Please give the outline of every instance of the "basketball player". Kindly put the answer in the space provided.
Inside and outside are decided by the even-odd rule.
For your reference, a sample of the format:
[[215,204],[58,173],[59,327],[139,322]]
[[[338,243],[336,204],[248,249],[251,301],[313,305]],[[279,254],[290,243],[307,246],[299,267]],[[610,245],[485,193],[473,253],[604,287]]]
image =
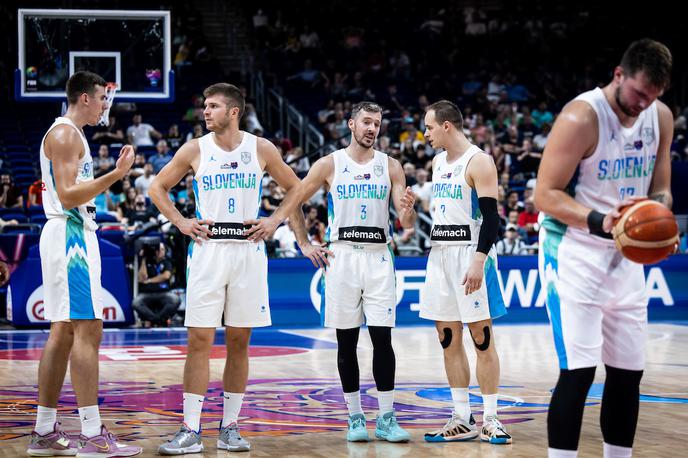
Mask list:
[[392,252],[389,247],[389,200],[391,196],[403,227],[409,228],[415,225],[414,194],[406,185],[404,172],[398,161],[373,149],[381,124],[382,108],[375,103],[362,102],[353,106],[348,126],[352,133],[352,140],[350,145],[318,160],[313,166],[298,188],[288,194],[280,207],[270,218],[247,222],[256,225],[248,231],[251,239],[263,239],[269,236],[292,210],[324,186],[328,188],[328,223],[326,238],[334,255],[324,274],[324,325],[335,329],[338,343],[338,368],[349,413],[347,441],[367,441],[368,437],[361,402],[359,383],[359,369],[356,350],[361,325],[366,321],[373,346],[373,374],[378,391],[379,413],[376,422],[375,437],[392,442],[407,442],[411,437],[398,424],[393,410],[394,392],[395,356],[391,341],[391,329],[395,323],[395,277]]
[[[91,72],[77,72],[70,77],[66,86],[68,109],[64,116],[57,118],[42,140],[40,148],[40,161],[43,184],[43,205],[47,220],[40,237],[40,249],[44,294],[44,315],[51,323],[50,334],[42,354],[38,372],[38,415],[27,452],[31,456],[69,455],[115,457],[133,456],[141,453],[142,448],[120,444],[101,422],[98,405],[98,351],[101,340],[103,311],[100,256],[96,231],[94,198],[124,176],[133,164],[134,150],[129,144],[122,148],[114,170],[94,180],[91,153],[82,129],[86,125],[95,126],[107,105],[104,79]],[[71,381],[76,394],[81,427],[78,443],[68,438],[56,420],[56,409],[68,362],[71,370]]]
[[[433,159],[433,225],[431,231],[431,247],[421,299],[420,317],[434,320],[444,354],[445,370],[449,381],[454,408],[452,415],[443,428],[425,434],[425,440],[431,442],[444,442],[470,440],[480,435],[481,440],[495,444],[509,444],[513,440],[497,417],[497,404],[500,369],[491,320],[506,313],[497,277],[497,259],[494,245],[498,232],[497,194],[498,184],[496,167],[492,158],[470,142],[463,133],[463,117],[457,106],[451,102],[443,100],[427,106],[425,118],[425,136],[433,148],[442,149]],[[484,404],[483,424],[479,433],[470,409],[469,394],[470,369],[463,343],[463,324],[466,323],[477,353],[477,376]]]
[[[160,211],[182,232],[194,239],[189,248],[185,325],[188,329],[188,351],[184,370],[183,423],[179,431],[171,441],[160,446],[158,452],[164,456],[202,452],[200,420],[202,408],[209,381],[209,356],[223,313],[227,356],[223,377],[224,397],[223,418],[217,448],[232,451],[247,451],[251,445],[241,437],[237,422],[248,378],[248,346],[252,328],[271,325],[268,299],[267,276],[267,260],[264,243],[247,241],[244,220],[257,217],[260,204],[261,180],[265,170],[286,190],[300,182],[273,144],[267,140],[239,130],[239,122],[245,110],[245,100],[239,89],[231,84],[217,83],[204,90],[205,104],[204,115],[209,134],[184,144],[156,177],[149,189],[151,198]],[[184,218],[169,198],[169,190],[184,178],[190,167],[194,173],[193,184],[197,218]],[[327,251],[308,242],[303,215],[299,207],[290,218],[295,224],[296,237],[302,252],[316,264],[324,262]]]
[[535,193],[535,205],[545,214],[541,224],[539,264],[541,283],[547,290],[546,302],[560,365],[560,375],[550,403],[548,418],[549,457],[576,457],[585,401],[599,362],[604,362],[606,373],[600,419],[606,457],[631,457],[639,408],[639,386],[644,367],[647,314],[643,267],[626,259],[616,250],[610,234],[613,220],[618,217],[620,205],[629,203],[629,197],[646,196],[671,206],[669,149],[673,133],[673,114],[658,98],[669,85],[673,57],[665,45],[648,38],[631,43],[608,85],[582,94],[565,106],[555,123],[544,152]]

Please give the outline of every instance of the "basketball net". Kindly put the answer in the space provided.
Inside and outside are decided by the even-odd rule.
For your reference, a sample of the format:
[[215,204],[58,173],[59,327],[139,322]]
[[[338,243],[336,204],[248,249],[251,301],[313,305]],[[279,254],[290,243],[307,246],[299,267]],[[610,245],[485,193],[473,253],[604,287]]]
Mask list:
[[[109,112],[111,107],[118,87],[116,83],[108,82],[105,88],[105,92],[107,104],[107,108],[103,113],[97,124],[97,125],[102,126],[109,126]],[[67,112],[68,107],[67,103],[63,101],[61,109],[61,117]]]
[[105,88],[105,92],[107,104],[107,107],[103,113],[98,123],[99,126],[109,126],[109,113],[112,106],[115,95],[118,87],[116,83],[108,82]]

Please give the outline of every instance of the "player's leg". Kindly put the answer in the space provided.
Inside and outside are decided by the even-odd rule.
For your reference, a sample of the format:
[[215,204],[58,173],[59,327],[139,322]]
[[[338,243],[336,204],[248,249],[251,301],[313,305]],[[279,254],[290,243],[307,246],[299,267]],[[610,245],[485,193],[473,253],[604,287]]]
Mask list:
[[603,322],[603,359],[606,369],[606,378],[604,387],[600,417],[600,422],[604,440],[604,457],[609,458],[631,457],[640,406],[639,399],[640,395],[639,388],[645,364],[645,344],[647,332],[647,307],[643,301],[637,304],[626,306],[616,306],[605,311]]
[[553,332],[560,370],[559,376],[551,397],[547,420],[548,432],[548,455],[555,458],[576,456],[586,398],[594,377],[596,365],[601,361],[602,335],[602,311],[595,303],[593,296],[599,297],[599,289],[591,288],[590,277],[600,277],[603,282],[604,273],[590,272],[590,262],[608,266],[604,259],[598,259],[604,251],[596,247],[591,247],[555,232],[549,233],[545,228],[541,228],[540,235],[539,269],[542,286],[547,291],[546,304]]
[[183,410],[184,420],[174,438],[158,447],[158,453],[162,455],[176,455],[188,453],[197,453],[203,451],[200,418],[209,381],[209,356],[215,337],[215,329],[221,325],[222,314],[226,300],[226,274],[223,269],[214,266],[224,265],[218,253],[219,244],[204,243],[196,244],[192,242],[189,247],[189,257],[187,271],[187,289],[185,325],[188,329],[188,340],[183,379],[184,390],[183,395]]
[[411,439],[409,433],[399,426],[394,411],[394,395],[396,359],[392,344],[391,331],[395,325],[396,313],[396,307],[394,255],[387,245],[382,247],[372,247],[364,253],[360,253],[358,257],[359,267],[363,275],[363,288],[361,305],[366,318],[373,347],[373,373],[378,392],[378,401],[379,409],[376,421],[376,437],[392,442],[405,442]]
[[495,444],[508,444],[512,442],[512,438],[498,419],[497,411],[498,391],[500,376],[500,368],[491,320],[487,319],[475,322],[467,323],[477,355],[476,373],[482,395],[484,411],[483,416],[483,425],[481,429],[481,440]]
[[239,328],[227,326],[225,330],[225,336],[227,355],[223,376],[223,417],[220,429],[221,433],[218,442],[218,448],[234,451],[250,450],[250,444],[240,436],[237,423],[248,380],[249,368],[249,344],[251,333],[251,328]]
[[247,244],[228,244],[223,248],[226,257],[235,260],[234,268],[231,269],[227,297],[224,314],[225,318],[225,339],[227,350],[227,356],[223,376],[223,417],[220,427],[220,434],[217,442],[218,448],[231,451],[250,451],[250,443],[241,436],[238,421],[240,411],[247,385],[249,370],[249,344],[252,328],[271,325],[267,279],[267,260],[264,244],[260,242]]
[[38,400],[36,424],[32,433],[27,453],[32,456],[44,456],[55,453],[62,455],[77,455],[77,443],[69,438],[62,430],[57,420],[57,410],[59,396],[64,380],[74,337],[72,326],[70,322],[53,322],[51,326],[49,336],[42,353],[38,371]]
[[323,321],[326,327],[336,329],[337,347],[337,367],[349,416],[348,422],[347,441],[368,441],[368,435],[365,425],[366,420],[361,405],[361,398],[359,382],[359,367],[357,355],[357,347],[360,327],[364,322],[364,316],[361,304],[361,293],[363,286],[361,279],[360,265],[358,261],[359,253],[355,253],[352,248],[341,244],[331,244],[330,249],[334,254],[324,273],[323,290],[324,303],[321,312],[324,316]]

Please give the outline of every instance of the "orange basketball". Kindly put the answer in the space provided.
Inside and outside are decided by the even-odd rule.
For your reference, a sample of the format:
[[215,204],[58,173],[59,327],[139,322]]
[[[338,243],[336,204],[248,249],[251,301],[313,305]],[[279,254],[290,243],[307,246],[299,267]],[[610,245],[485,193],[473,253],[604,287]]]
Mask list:
[[617,247],[626,258],[632,261],[643,264],[651,264],[656,263],[664,259],[674,252],[679,239],[679,232],[678,225],[672,211],[659,202],[645,199],[621,209],[621,215],[615,222],[612,232]]

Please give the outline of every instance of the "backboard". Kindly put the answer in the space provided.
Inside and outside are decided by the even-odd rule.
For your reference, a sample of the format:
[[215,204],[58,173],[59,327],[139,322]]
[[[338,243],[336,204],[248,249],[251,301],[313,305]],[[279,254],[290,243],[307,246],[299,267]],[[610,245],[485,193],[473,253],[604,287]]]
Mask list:
[[15,98],[19,101],[31,101],[64,100],[66,80],[76,71],[87,70],[100,74],[106,81],[118,83],[117,101],[170,102],[174,100],[174,74],[171,69],[171,28],[169,11],[36,9],[18,9],[18,67],[15,72]]

